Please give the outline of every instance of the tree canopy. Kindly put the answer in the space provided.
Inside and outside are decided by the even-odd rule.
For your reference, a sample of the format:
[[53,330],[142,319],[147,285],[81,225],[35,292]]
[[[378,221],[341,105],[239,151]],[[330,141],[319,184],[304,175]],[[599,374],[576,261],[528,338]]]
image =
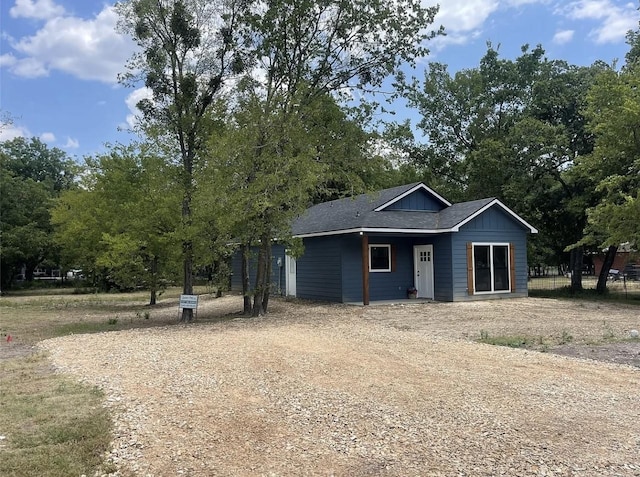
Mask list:
[[[485,55],[476,67],[449,74],[446,65],[431,62],[422,81],[405,84],[405,92],[410,104],[422,114],[417,127],[426,135],[426,142],[409,152],[417,167],[429,170],[443,178],[453,200],[470,200],[491,196],[499,198],[539,229],[541,234],[530,241],[529,263],[562,264],[564,250],[581,239],[586,222],[586,208],[594,201],[587,176],[574,174],[572,170],[577,160],[590,154],[594,146],[594,134],[588,127],[584,109],[587,103],[587,93],[600,74],[611,70],[605,63],[597,62],[588,67],[571,65],[564,61],[547,59],[541,46],[531,49],[525,45],[520,56],[513,60],[501,58],[498,50],[489,44]],[[578,270],[575,286],[579,289],[582,264],[581,249],[574,247],[572,261]]]
[[2,270],[2,287],[8,287],[24,265],[25,269],[25,279],[32,280],[35,267],[48,265],[55,266],[58,261],[58,250],[52,239],[53,229],[50,222],[50,212],[54,200],[62,191],[74,188],[74,181],[80,167],[63,151],[57,148],[50,148],[37,138],[28,139],[21,137],[0,143],[0,266]]
[[141,285],[151,290],[150,303],[155,304],[156,294],[168,280],[175,279],[178,268],[180,216],[179,209],[180,197],[179,170],[146,144],[126,146],[113,146],[110,153],[86,159],[86,169],[81,187],[62,194],[53,212],[53,221],[56,226],[56,241],[65,251],[63,259],[67,265],[84,270],[99,285],[106,288],[133,289]]

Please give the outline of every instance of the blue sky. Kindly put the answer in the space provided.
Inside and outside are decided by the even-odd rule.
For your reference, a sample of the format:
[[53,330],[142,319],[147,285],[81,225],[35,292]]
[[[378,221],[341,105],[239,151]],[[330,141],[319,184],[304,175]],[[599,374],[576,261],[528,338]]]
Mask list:
[[[76,158],[104,151],[104,143],[129,142],[130,136],[124,131],[133,120],[138,99],[144,96],[144,91],[119,86],[116,79],[136,46],[130,39],[119,35],[114,29],[117,19],[111,0],[1,0],[0,9],[0,111],[13,117],[13,124],[1,126],[0,141],[19,136],[38,137],[51,146],[59,147]],[[576,65],[588,65],[599,59],[610,63],[616,59],[621,63],[627,50],[624,34],[630,29],[638,29],[638,2],[611,0],[554,1],[550,0],[440,0],[441,10],[435,23],[444,25],[448,35],[431,43],[432,54],[423,61],[436,61],[448,64],[451,71],[476,66],[486,50],[487,40],[500,47],[501,55],[506,58],[518,57],[522,44],[542,44],[549,58],[562,59]],[[399,111],[400,117],[411,112]],[[428,5],[436,2],[422,0]]]

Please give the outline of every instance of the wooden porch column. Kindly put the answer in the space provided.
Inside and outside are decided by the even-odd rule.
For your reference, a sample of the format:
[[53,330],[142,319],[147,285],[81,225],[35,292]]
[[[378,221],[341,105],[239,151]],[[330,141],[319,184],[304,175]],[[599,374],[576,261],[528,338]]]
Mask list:
[[369,305],[369,249],[368,236],[364,234],[362,236],[362,274],[363,296],[363,305]]

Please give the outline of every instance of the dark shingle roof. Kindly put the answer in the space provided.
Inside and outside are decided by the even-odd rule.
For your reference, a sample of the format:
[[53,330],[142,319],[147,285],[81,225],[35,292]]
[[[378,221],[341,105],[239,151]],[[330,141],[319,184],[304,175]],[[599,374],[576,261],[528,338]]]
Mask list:
[[373,193],[359,195],[355,197],[336,200],[316,205],[306,210],[293,224],[292,228],[293,236],[319,234],[365,228],[387,229],[430,230],[437,231],[450,229],[466,219],[495,199],[490,198],[450,205],[439,212],[426,211],[374,210],[386,203],[420,185],[422,183],[413,183],[406,185],[387,189]]

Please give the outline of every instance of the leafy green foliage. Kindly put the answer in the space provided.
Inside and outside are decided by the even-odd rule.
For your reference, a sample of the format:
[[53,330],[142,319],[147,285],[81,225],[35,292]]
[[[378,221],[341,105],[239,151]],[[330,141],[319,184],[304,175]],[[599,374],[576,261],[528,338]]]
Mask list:
[[0,229],[2,234],[0,252],[1,283],[3,287],[10,286],[14,275],[18,273],[21,267],[25,265],[27,281],[32,279],[34,270],[37,266],[47,264],[55,265],[57,261],[57,250],[52,239],[53,230],[50,221],[50,210],[54,200],[61,192],[74,187],[74,180],[79,168],[64,152],[56,148],[50,149],[38,139],[17,138],[0,144],[0,211]]
[[595,244],[599,247],[617,246],[622,243],[630,242],[633,247],[640,244],[640,153],[640,69],[638,64],[634,63],[620,72],[608,71],[601,74],[589,92],[586,113],[589,119],[589,127],[596,137],[596,147],[591,155],[583,158],[577,165],[578,170],[595,181],[598,200],[597,204],[588,210],[588,222],[582,242]]
[[[122,76],[123,82],[132,85],[141,81],[152,91],[152,98],[143,100],[138,105],[144,116],[142,127],[147,136],[167,145],[170,151],[178,157],[181,165],[181,183],[182,246],[184,294],[191,294],[193,290],[194,237],[188,233],[192,230],[192,199],[196,186],[194,174],[203,144],[211,131],[212,107],[229,75],[238,74],[244,62],[241,44],[237,41],[239,13],[245,8],[245,2],[212,2],[204,0],[129,0],[118,4],[122,30],[131,35],[141,48],[141,52],[133,56],[128,65],[128,73]],[[192,309],[183,309],[183,321],[189,321],[193,316]]]
[[161,290],[164,283],[175,276],[180,238],[180,189],[178,168],[150,149],[148,145],[113,146],[109,154],[87,159],[87,170],[82,188],[63,194],[54,211],[53,218],[57,226],[56,239],[62,248],[65,262],[70,266],[84,270],[103,282],[103,286],[116,286],[121,289],[129,289],[139,286],[151,288],[153,303],[156,290]]
[[593,135],[585,129],[586,119],[581,112],[586,100],[586,92],[599,72],[608,70],[607,66],[599,62],[589,67],[577,67],[562,61],[545,59],[541,46],[531,49],[524,45],[521,55],[514,60],[501,59],[497,50],[490,45],[477,67],[449,74],[446,65],[431,62],[422,82],[404,83],[404,92],[410,104],[418,109],[422,118],[418,126],[428,137],[424,145],[407,149],[417,167],[454,201],[475,199],[490,196],[498,197],[540,230],[539,236],[532,239],[529,254],[530,263],[560,263],[565,248],[577,241],[586,222],[585,210],[593,201],[591,193],[593,186],[585,176],[571,174],[573,162],[593,149]]
[[[200,203],[213,202],[218,210],[225,210],[228,214],[208,226],[239,241],[245,249],[260,242],[253,314],[261,314],[268,302],[271,239],[289,240],[291,220],[313,201],[341,196],[346,191],[365,188],[364,176],[381,162],[363,160],[366,137],[359,124],[349,121],[336,101],[347,88],[361,89],[373,85],[379,85],[405,61],[412,62],[427,51],[423,41],[436,35],[426,31],[438,9],[422,7],[419,2],[401,0],[399,4],[370,0],[353,3],[279,0],[258,6],[250,6],[241,18],[238,31],[257,68],[246,73],[233,92],[228,125],[215,132],[208,144],[210,161],[196,197]],[[251,307],[245,301],[245,312]]]
[[485,330],[481,330],[479,342],[492,345],[503,346],[514,348],[526,348],[531,346],[534,342],[532,338],[525,336],[518,335],[516,336],[492,336]]

